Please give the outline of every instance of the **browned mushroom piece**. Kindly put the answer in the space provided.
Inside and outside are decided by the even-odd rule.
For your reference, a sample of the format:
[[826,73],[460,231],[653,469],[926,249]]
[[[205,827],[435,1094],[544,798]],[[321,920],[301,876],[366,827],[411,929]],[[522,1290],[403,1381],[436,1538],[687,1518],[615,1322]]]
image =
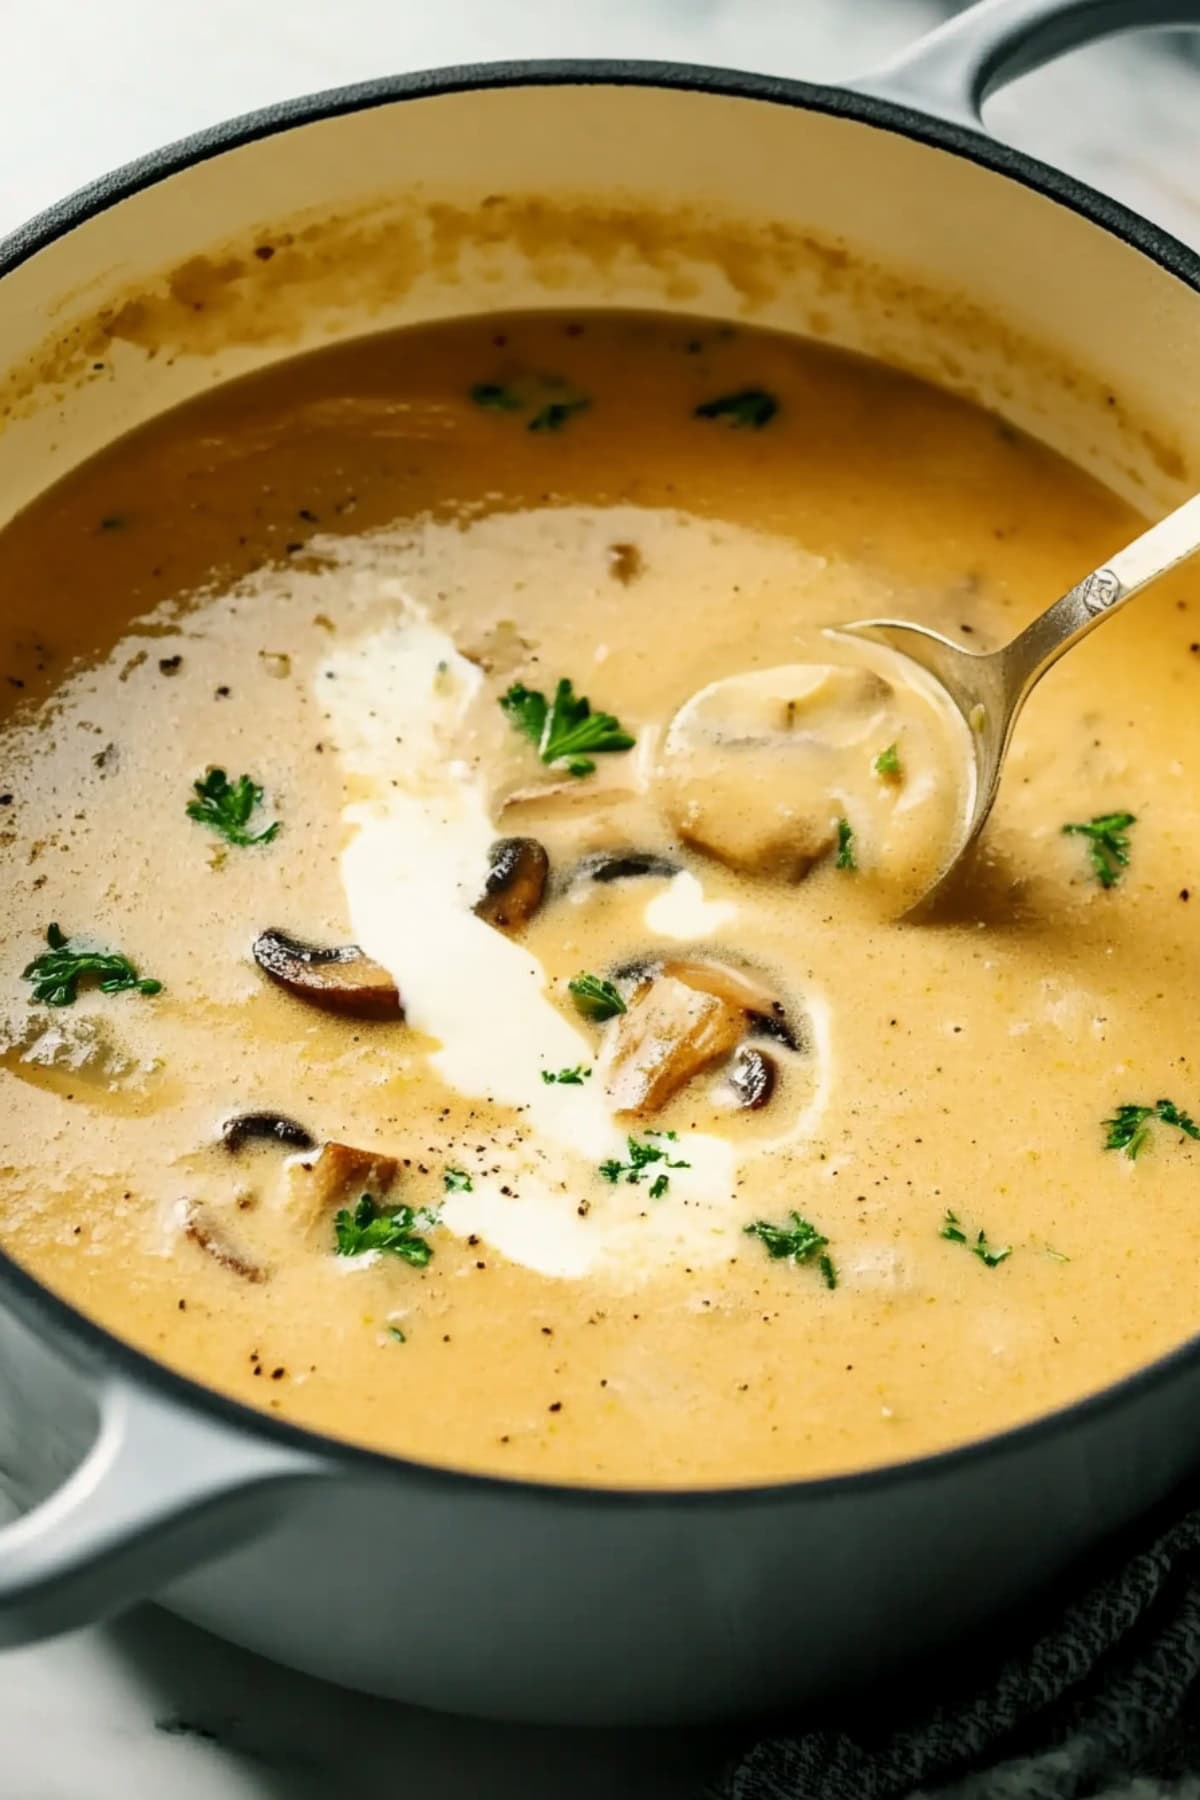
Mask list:
[[638,546],[631,542],[616,542],[608,546],[606,555],[608,571],[612,578],[624,585],[628,586],[640,576],[644,567],[642,554]]
[[827,664],[800,664],[762,670],[723,679],[699,691],[676,713],[666,735],[658,769],[658,794],[667,818],[683,842],[741,872],[797,883],[835,847],[842,802],[836,797],[865,760],[868,743],[893,733],[890,685],[871,670]]
[[404,1007],[392,975],[355,945],[323,948],[304,943],[272,928],[262,933],[254,943],[253,954],[258,966],[271,980],[294,996],[326,1010],[363,1020],[403,1021]]
[[767,1036],[795,1051],[800,1042],[781,1002],[752,974],[715,959],[695,957],[634,966],[622,972],[636,982],[626,1010],[610,1024],[602,1057],[606,1090],[617,1112],[651,1113],[659,1110],[693,1078],[741,1046],[729,1077],[743,1107],[764,1106],[773,1092],[778,1069],[767,1053],[744,1043],[747,1036]]
[[365,1193],[376,1199],[382,1199],[395,1184],[399,1173],[398,1159],[335,1141],[327,1141],[314,1157],[300,1157],[288,1166],[288,1201],[304,1230],[310,1229],[342,1207],[352,1207]]
[[306,1128],[286,1116],[266,1111],[255,1111],[230,1117],[222,1124],[220,1136],[222,1145],[232,1154],[238,1154],[248,1143],[261,1141],[273,1143],[297,1150],[308,1150],[316,1148],[316,1141]]
[[542,844],[531,837],[510,837],[497,840],[490,849],[490,868],[484,884],[484,891],[474,908],[476,915],[500,931],[520,930],[536,914],[544,898],[549,871],[549,859]]
[[605,1088],[616,1112],[651,1113],[658,1111],[697,1074],[729,1054],[746,1032],[745,1008],[663,969],[642,983],[610,1027],[603,1058]]
[[757,1110],[766,1105],[773,1093],[777,1078],[777,1067],[773,1058],[765,1052],[751,1045],[741,1045],[738,1050],[729,1074],[729,1081],[740,1107],[745,1110]]
[[207,1209],[195,1202],[187,1202],[184,1218],[184,1235],[214,1261],[246,1281],[257,1284],[266,1282],[269,1271],[259,1262],[232,1242]]
[[747,1029],[751,1035],[769,1037],[791,1050],[800,1049],[800,1035],[789,1018],[783,1004],[770,989],[745,971],[714,959],[693,958],[671,960],[663,964],[664,972],[676,975],[690,985],[715,995],[742,1009]]

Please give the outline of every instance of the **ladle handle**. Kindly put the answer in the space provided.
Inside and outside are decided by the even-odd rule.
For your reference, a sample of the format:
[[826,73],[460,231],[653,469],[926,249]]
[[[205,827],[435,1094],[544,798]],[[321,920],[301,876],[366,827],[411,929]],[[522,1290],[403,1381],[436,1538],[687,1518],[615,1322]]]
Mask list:
[[1004,650],[1008,690],[1017,697],[1023,696],[1068,649],[1121,608],[1144,587],[1200,551],[1200,495],[1192,497],[1084,577],[1020,633]]
[[853,90],[927,112],[974,130],[980,130],[982,106],[990,94],[1078,47],[1100,38],[1125,31],[1200,23],[1200,0],[980,0],[901,51],[884,66],[848,84]]

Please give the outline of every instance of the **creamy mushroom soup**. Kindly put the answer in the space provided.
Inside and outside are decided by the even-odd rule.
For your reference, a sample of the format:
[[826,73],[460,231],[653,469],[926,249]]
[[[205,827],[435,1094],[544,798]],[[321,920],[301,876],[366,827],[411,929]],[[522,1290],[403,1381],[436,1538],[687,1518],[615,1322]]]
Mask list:
[[935,696],[836,626],[873,613],[912,616],[981,648],[1002,640],[1137,527],[1123,503],[997,419],[900,374],[783,337],[665,317],[588,314],[468,320],[342,346],[221,390],[153,423],[72,474],[0,533],[0,869],[0,1242],[19,1262],[114,1333],[217,1389],[339,1438],[478,1470],[609,1484],[749,1482],[859,1468],[963,1442],[1086,1394],[1178,1343],[1193,1330],[1199,1083],[1190,1056],[1200,737],[1200,625],[1185,578],[1151,593],[1053,673],[1023,718],[995,818],[955,901],[931,922],[899,918],[940,862],[963,808],[964,747]]

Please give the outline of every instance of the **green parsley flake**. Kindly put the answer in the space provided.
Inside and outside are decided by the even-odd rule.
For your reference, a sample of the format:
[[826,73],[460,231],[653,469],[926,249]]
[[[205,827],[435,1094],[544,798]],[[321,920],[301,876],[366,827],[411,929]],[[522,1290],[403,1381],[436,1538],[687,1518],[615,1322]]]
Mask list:
[[1200,1139],[1200,1129],[1187,1113],[1168,1100],[1160,1100],[1152,1105],[1126,1104],[1118,1106],[1113,1116],[1103,1121],[1105,1133],[1104,1149],[1122,1151],[1131,1159],[1136,1159],[1149,1140],[1151,1122],[1156,1120],[1175,1128],[1192,1139]]
[[135,991],[150,997],[162,992],[162,982],[140,977],[134,965],[124,955],[86,950],[68,940],[57,923],[52,923],[46,933],[47,949],[27,965],[22,972],[23,978],[34,983],[32,1000],[55,1008],[73,1005],[78,997],[79,982],[85,977],[94,976],[101,992],[108,994]]
[[835,865],[836,869],[852,872],[858,870],[853,847],[854,832],[848,821],[842,817],[837,824],[837,851]]
[[987,1267],[994,1268],[1011,1256],[1012,1247],[994,1247],[989,1244],[985,1232],[981,1229],[972,1242],[955,1213],[948,1208],[939,1234],[943,1239],[966,1246]]
[[548,765],[563,761],[570,774],[580,777],[593,773],[596,766],[589,753],[623,752],[633,747],[635,740],[612,714],[592,711],[588,699],[575,697],[571,680],[560,678],[552,700],[548,704],[544,694],[517,682],[498,701],[513,727],[532,741],[542,762]]
[[791,1211],[791,1225],[779,1225],[760,1219],[745,1226],[744,1232],[760,1239],[771,1259],[790,1261],[798,1267],[815,1260],[826,1286],[833,1291],[838,1285],[838,1275],[835,1264],[827,1252],[829,1241],[818,1229],[797,1212]]
[[591,1067],[582,1065],[566,1067],[557,1071],[541,1070],[541,1078],[544,1084],[550,1085],[555,1084],[575,1086],[581,1086],[591,1077],[592,1071]]
[[1128,828],[1136,822],[1136,816],[1127,812],[1117,812],[1095,817],[1091,821],[1067,823],[1061,827],[1063,835],[1078,835],[1087,839],[1087,852],[1094,876],[1103,888],[1109,889],[1117,883],[1129,862],[1129,847]]
[[506,414],[533,413],[526,423],[527,431],[540,433],[561,431],[572,418],[590,408],[592,402],[588,397],[571,393],[567,382],[562,377],[525,377],[513,382],[482,382],[474,384],[468,391],[472,403],[485,410]]
[[277,820],[256,835],[246,829],[251,814],[263,799],[263,789],[246,774],[241,775],[235,783],[230,783],[225,771],[218,767],[210,767],[205,777],[193,784],[195,796],[186,806],[187,817],[220,833],[231,844],[242,847],[264,845],[273,841],[281,829],[281,823]]
[[578,1012],[596,1022],[601,1022],[627,1011],[626,1003],[616,986],[610,981],[587,972],[582,972],[567,984]]
[[873,763],[874,772],[885,779],[898,780],[902,773],[897,743],[893,743],[878,754]]
[[469,396],[474,404],[484,409],[502,412],[518,412],[523,410],[525,403],[512,386],[500,383],[476,383],[469,389]]
[[345,1209],[338,1211],[334,1221],[336,1255],[354,1256],[374,1251],[393,1253],[414,1267],[425,1267],[434,1252],[428,1242],[418,1231],[432,1228],[439,1223],[438,1214],[427,1209],[415,1209],[401,1204],[385,1215],[370,1194],[363,1194],[352,1213]]
[[530,432],[559,431],[573,416],[590,408],[591,403],[589,399],[580,397],[568,400],[551,401],[542,406],[528,423],[527,428]]
[[696,417],[707,420],[722,420],[735,428],[760,430],[774,418],[779,410],[779,403],[775,397],[764,389],[746,388],[697,405],[694,411]]
[[406,1335],[400,1326],[393,1324],[388,1324],[387,1329],[388,1335],[395,1341],[404,1345],[407,1341]]
[[473,1192],[473,1182],[471,1176],[466,1172],[456,1168],[445,1170],[443,1177],[444,1188],[446,1192]]
[[[651,1199],[660,1199],[668,1192],[669,1178],[665,1171],[690,1168],[691,1164],[684,1160],[673,1160],[666,1151],[657,1144],[639,1141],[636,1137],[630,1135],[627,1139],[628,1162],[623,1163],[617,1159],[611,1159],[599,1165],[599,1173],[604,1180],[613,1184],[623,1181],[636,1186],[653,1165],[662,1164],[661,1169],[656,1174],[649,1190]],[[675,1142],[677,1133],[648,1131],[644,1136]]]

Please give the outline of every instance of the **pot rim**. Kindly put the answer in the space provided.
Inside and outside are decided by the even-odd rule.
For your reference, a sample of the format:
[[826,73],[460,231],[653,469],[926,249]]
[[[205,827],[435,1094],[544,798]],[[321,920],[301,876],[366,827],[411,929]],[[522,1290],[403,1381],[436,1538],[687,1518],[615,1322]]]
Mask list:
[[[282,101],[202,129],[113,170],[42,211],[0,241],[0,281],[49,245],[130,197],[204,161],[297,127],[391,104],[481,90],[572,85],[631,87],[689,92],[788,106],[894,132],[998,173],[1066,207],[1129,246],[1200,294],[1200,254],[1143,215],[1025,152],[956,122],[861,90],[696,64],[649,60],[564,58],[457,65],[371,79]],[[54,1293],[0,1246],[0,1294],[39,1337],[52,1344],[61,1333],[115,1371],[235,1428],[380,1476],[399,1471],[423,1483],[451,1483],[539,1499],[623,1507],[742,1505],[867,1493],[903,1482],[926,1481],[956,1468],[1026,1448],[1137,1400],[1200,1361],[1200,1333],[1114,1383],[1008,1429],[913,1458],[833,1475],[704,1487],[608,1487],[474,1471],[371,1449],[273,1416],[217,1391],[129,1344]]]

